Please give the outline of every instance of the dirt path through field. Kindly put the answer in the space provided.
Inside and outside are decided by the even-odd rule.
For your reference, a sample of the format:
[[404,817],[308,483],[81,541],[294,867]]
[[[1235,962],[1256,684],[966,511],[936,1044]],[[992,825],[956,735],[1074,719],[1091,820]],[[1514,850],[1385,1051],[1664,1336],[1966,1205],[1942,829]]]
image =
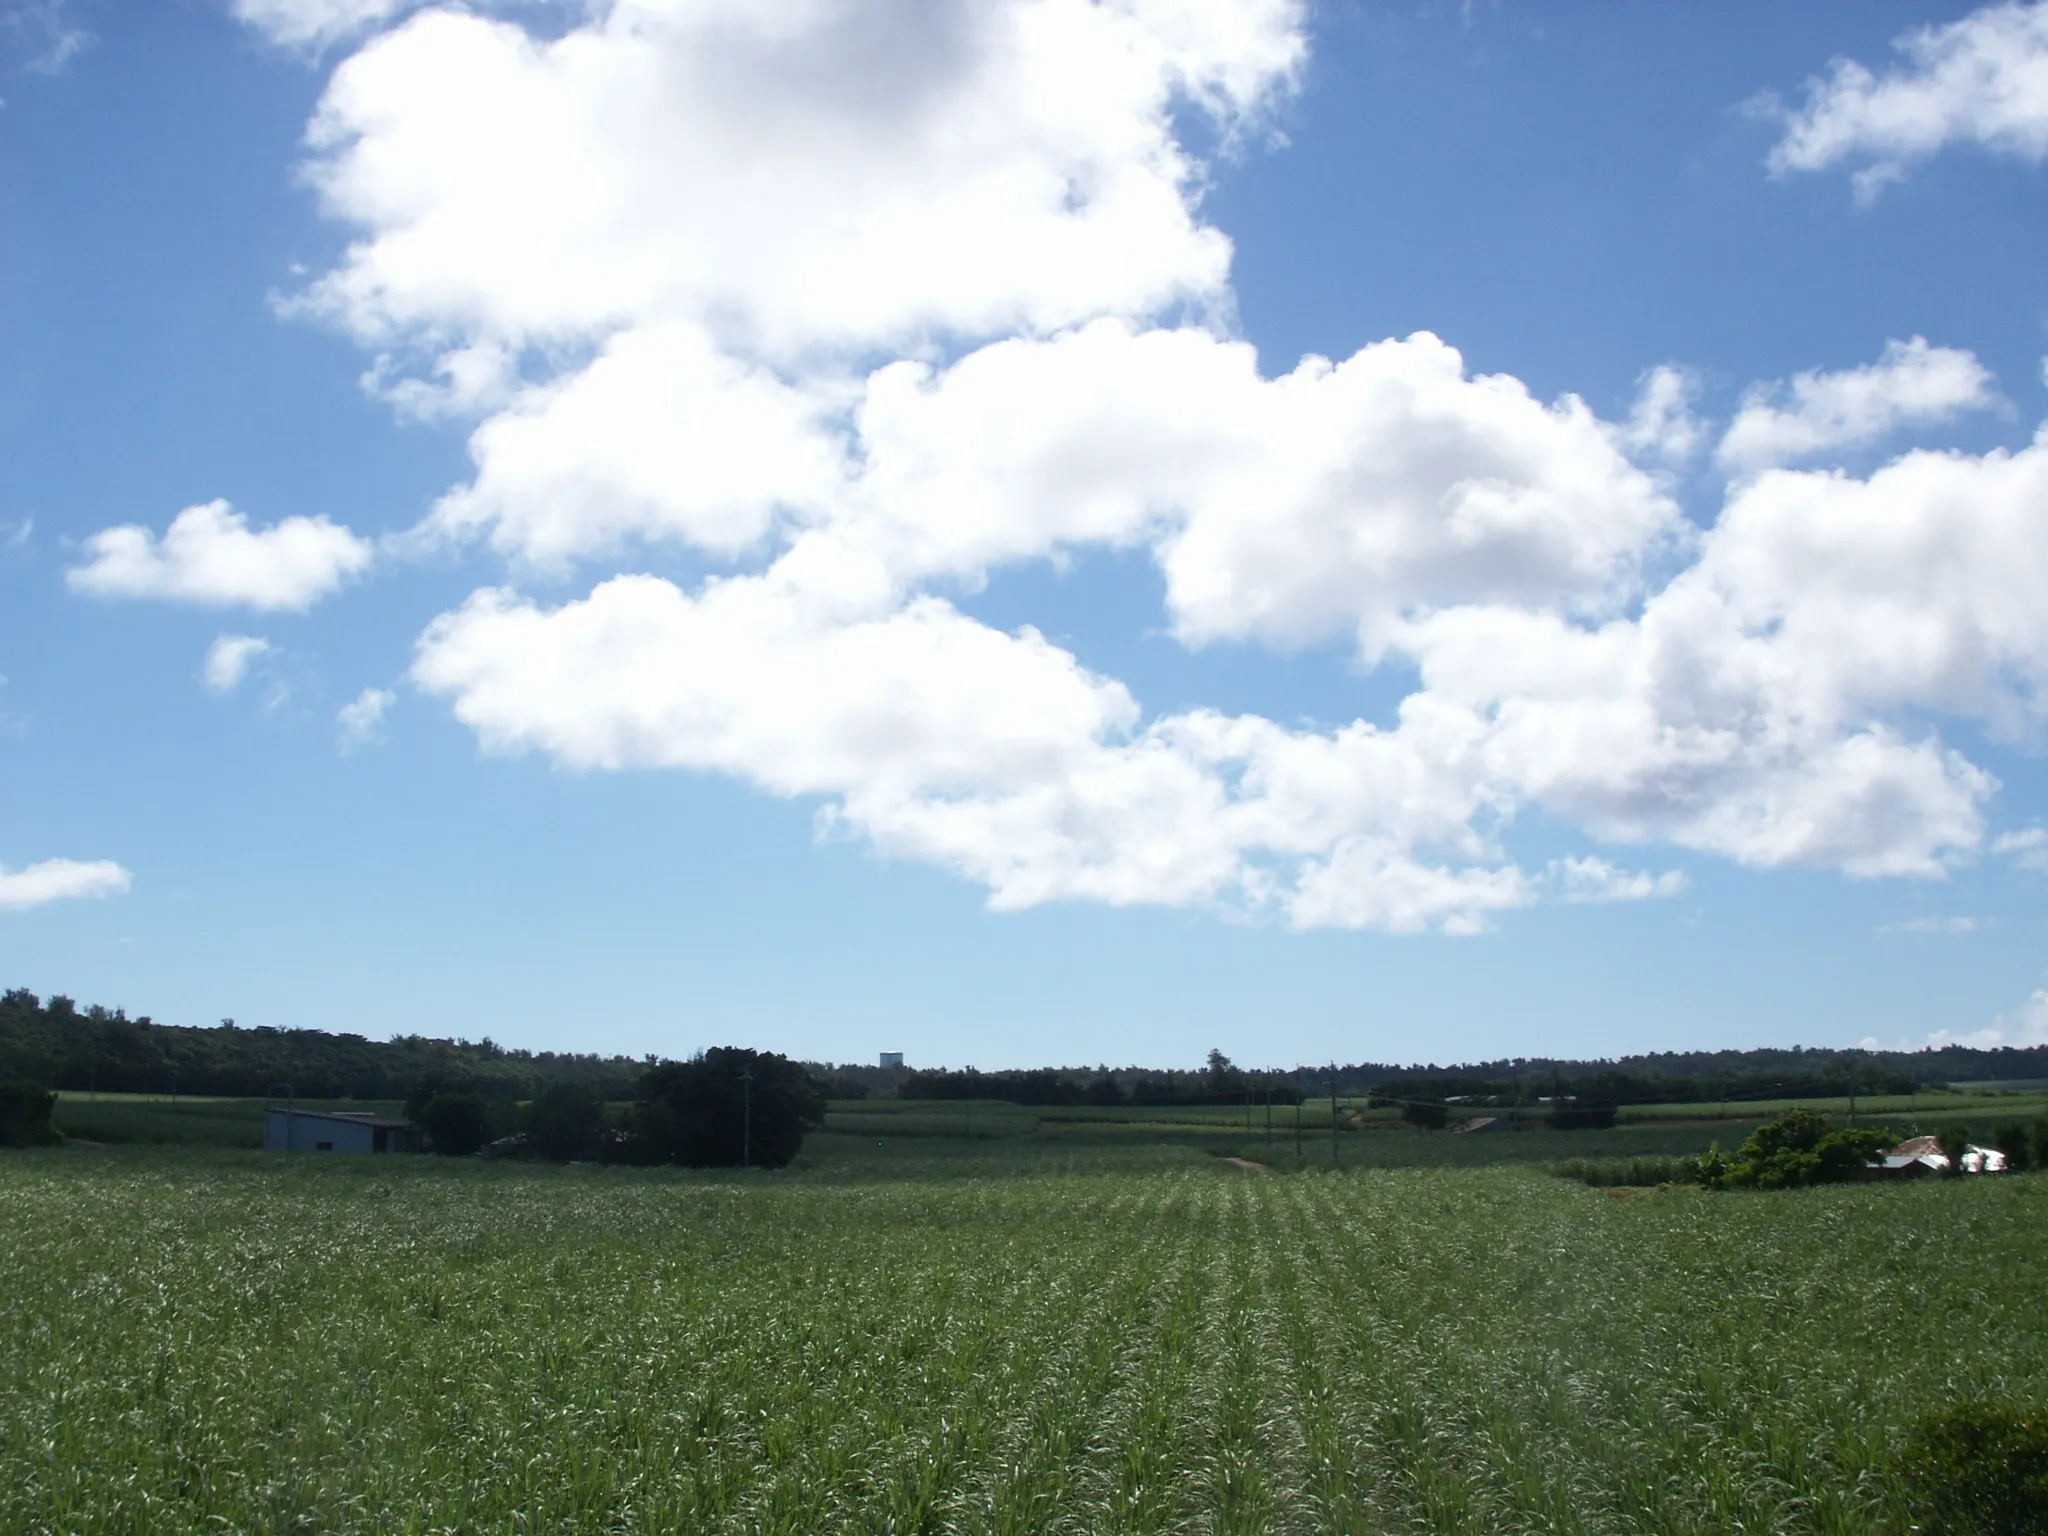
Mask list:
[[1222,1157],[1221,1161],[1241,1169],[1249,1173],[1266,1174],[1270,1172],[1269,1167],[1263,1163],[1234,1156]]

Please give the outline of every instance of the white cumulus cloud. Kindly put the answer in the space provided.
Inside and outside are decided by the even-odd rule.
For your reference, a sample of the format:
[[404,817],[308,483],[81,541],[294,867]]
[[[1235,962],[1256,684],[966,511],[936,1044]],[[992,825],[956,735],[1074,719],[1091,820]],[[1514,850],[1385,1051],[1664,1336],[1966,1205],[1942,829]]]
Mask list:
[[1990,374],[1969,351],[1932,347],[1922,337],[1891,342],[1878,363],[1849,370],[1799,373],[1789,384],[1757,386],[1747,393],[1717,452],[1721,464],[1732,471],[1747,473],[1844,448],[1873,444],[1904,428],[1947,421],[1967,411],[1987,408],[1999,403]]
[[381,731],[385,714],[397,698],[390,690],[366,686],[357,697],[338,711],[336,719],[341,747],[344,752],[352,751],[377,739]]
[[303,610],[368,568],[374,555],[370,543],[324,518],[292,517],[266,528],[251,530],[245,516],[220,499],[182,510],[160,539],[145,525],[123,525],[104,530],[85,540],[86,562],[66,572],[72,588],[98,596],[165,599],[216,607],[245,606],[261,610]]
[[[431,10],[392,22],[336,70],[311,129],[309,177],[352,242],[296,301],[366,347],[373,386],[405,414],[469,419],[473,475],[441,496],[416,540],[496,551],[510,572],[425,628],[409,676],[497,752],[536,752],[575,769],[713,771],[820,804],[820,830],[959,872],[1004,908],[1060,899],[1222,905],[1301,925],[1472,932],[1529,903],[1669,897],[1685,880],[1591,855],[1524,869],[1510,847],[1517,817],[1534,810],[1606,844],[1679,846],[1750,864],[1936,877],[1982,848],[1995,779],[1942,739],[1948,720],[2036,731],[2048,693],[2048,442],[1986,455],[1907,452],[1862,475],[1796,465],[1995,402],[1975,358],[1912,338],[1868,368],[1804,375],[1746,398],[1719,451],[1734,480],[1709,527],[1682,517],[1667,482],[1706,439],[1689,373],[1651,368],[1625,422],[1468,368],[1456,348],[1426,332],[1268,371],[1232,327],[1228,239],[1200,216],[1205,170],[1176,135],[1188,111],[1247,141],[1305,59],[1304,11],[1287,0],[592,0],[543,34],[510,10]],[[962,597],[1003,569],[1108,548],[1154,563],[1166,630],[1186,646],[1343,647],[1360,667],[1409,666],[1420,679],[1388,723],[1301,725],[1195,707],[1162,713],[1036,630],[980,623]],[[121,530],[152,572],[173,561],[140,530]],[[373,731],[390,695],[372,689],[354,704]],[[505,581],[590,582],[544,599]],[[644,575],[654,555],[706,577]]]
[[1827,75],[1809,82],[1803,106],[1785,114],[1785,135],[1772,149],[1767,163],[1774,172],[1822,170],[1851,159],[1866,162],[1853,178],[1859,195],[1867,201],[1905,174],[1907,166],[1960,142],[2035,161],[2048,157],[2048,5],[1997,4],[1985,7],[1956,21],[1907,33],[1894,44],[1904,56],[1904,65],[1879,74],[1857,60],[1837,60]]
[[202,668],[202,676],[207,688],[216,693],[225,694],[233,691],[245,677],[252,661],[273,649],[268,641],[259,637],[223,633],[209,647]]
[[539,40],[511,21],[434,9],[375,39],[336,72],[311,128],[313,179],[331,213],[366,232],[305,300],[371,342],[427,341],[455,332],[516,347],[603,334],[645,319],[698,320],[729,345],[790,361],[821,345],[861,349],[933,335],[1037,330],[1221,293],[1230,244],[1191,214],[1196,169],[1173,136],[1173,104],[1195,100],[1227,123],[1240,120],[1288,84],[1305,48],[1293,0],[1034,0],[764,0],[747,6],[616,0],[558,39]]
[[0,910],[24,910],[59,900],[102,897],[125,893],[133,884],[130,872],[117,863],[105,860],[85,861],[57,857],[11,871],[0,865]]

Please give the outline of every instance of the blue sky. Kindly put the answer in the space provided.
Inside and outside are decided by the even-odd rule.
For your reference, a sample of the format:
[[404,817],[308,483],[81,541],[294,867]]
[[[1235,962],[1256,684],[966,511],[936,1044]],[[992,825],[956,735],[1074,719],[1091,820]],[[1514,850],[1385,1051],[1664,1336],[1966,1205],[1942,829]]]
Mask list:
[[731,1040],[813,1057],[1000,1066],[1051,1061],[1426,1060],[1761,1044],[2044,1040],[2042,680],[2048,673],[2048,393],[2042,161],[2048,150],[2048,10],[1904,5],[1712,7],[1037,0],[720,7],[696,0],[417,7],[386,0],[0,4],[0,980],[165,1018],[460,1035],[529,1046],[674,1053]]

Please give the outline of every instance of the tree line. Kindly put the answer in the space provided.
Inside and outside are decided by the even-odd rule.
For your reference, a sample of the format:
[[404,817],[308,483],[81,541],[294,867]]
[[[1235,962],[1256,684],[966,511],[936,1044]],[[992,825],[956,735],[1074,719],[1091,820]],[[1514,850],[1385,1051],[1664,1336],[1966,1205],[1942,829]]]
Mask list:
[[201,1027],[168,1025],[98,1006],[81,1009],[62,994],[43,1001],[32,991],[17,988],[0,995],[0,1078],[28,1081],[63,1090],[260,1097],[277,1094],[288,1084],[299,1098],[402,1100],[424,1083],[444,1084],[491,1098],[524,1101],[559,1083],[587,1087],[604,1100],[632,1099],[649,1062],[629,1057],[507,1049],[490,1041],[435,1039],[412,1035],[377,1041],[355,1033],[239,1026],[232,1020]]
[[1027,1106],[1134,1105],[1243,1105],[1249,1093],[1259,1101],[1287,1105],[1301,1102],[1305,1092],[1290,1074],[1242,1070],[1219,1050],[1212,1050],[1202,1070],[1181,1071],[1127,1068],[1121,1070],[1048,1068],[985,1072],[973,1068],[916,1070],[906,1074],[897,1089],[898,1098],[921,1100],[999,1100]]

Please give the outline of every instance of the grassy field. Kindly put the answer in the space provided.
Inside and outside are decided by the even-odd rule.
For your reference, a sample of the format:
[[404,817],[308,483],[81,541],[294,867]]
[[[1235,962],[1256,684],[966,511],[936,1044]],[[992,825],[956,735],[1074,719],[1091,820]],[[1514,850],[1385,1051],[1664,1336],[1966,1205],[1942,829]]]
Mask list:
[[988,1136],[867,1133],[880,1116],[817,1137],[790,1171],[733,1177],[397,1158],[291,1159],[208,1149],[63,1149],[0,1155],[0,1525],[7,1532],[1141,1532],[1875,1532],[1905,1529],[1889,1462],[1908,1424],[1951,1396],[2039,1403],[2048,1384],[2048,1176],[1721,1196],[1676,1189],[1618,1198],[1523,1167],[1362,1167],[1369,1146],[1451,1147],[1652,1135],[1671,1128],[1495,1137],[1352,1132],[1347,1171],[1249,1173],[1176,1136],[1087,1122],[1023,1131],[987,1106]]

